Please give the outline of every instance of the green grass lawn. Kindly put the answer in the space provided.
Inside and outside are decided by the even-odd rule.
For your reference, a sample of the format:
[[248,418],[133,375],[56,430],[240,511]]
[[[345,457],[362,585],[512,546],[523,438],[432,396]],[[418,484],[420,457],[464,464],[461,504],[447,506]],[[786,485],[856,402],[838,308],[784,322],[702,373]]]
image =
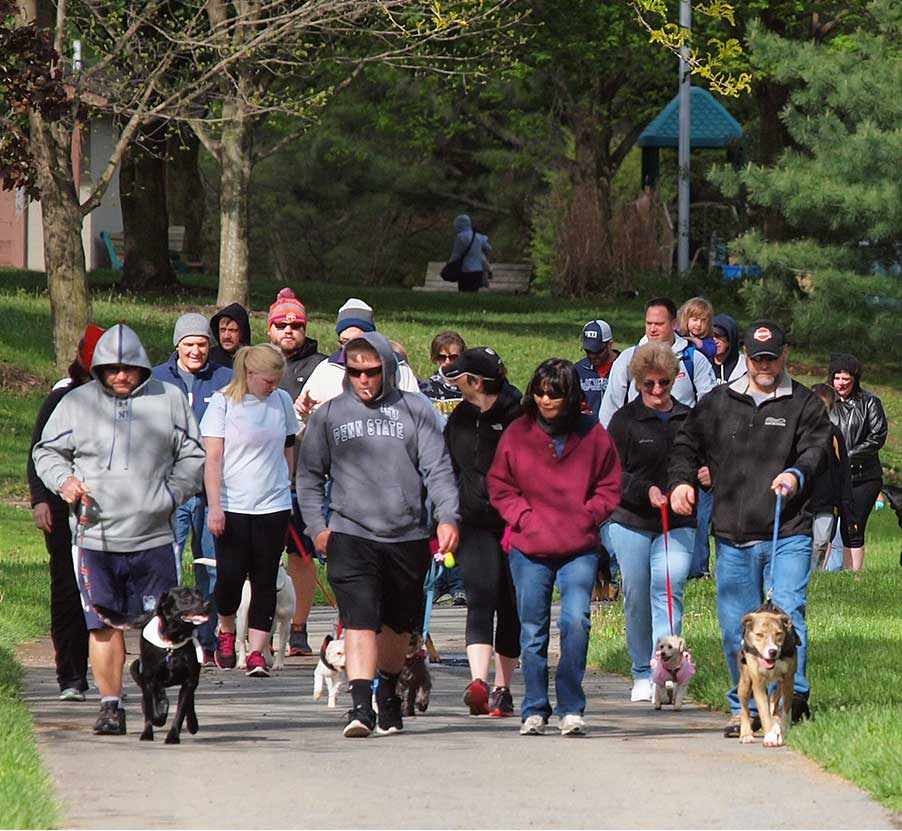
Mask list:
[[[859,578],[851,573],[814,573],[808,594],[809,670],[813,719],[792,728],[789,743],[833,771],[863,787],[890,808],[902,811],[902,688],[899,683],[898,656],[902,655],[902,617],[899,613],[899,599],[902,594],[902,569],[899,564],[900,536],[895,515],[889,511],[876,512],[869,523],[865,567]],[[728,713],[725,695],[731,685],[722,649],[715,604],[715,581],[688,581],[684,599],[684,634],[698,669],[690,688],[691,698],[708,706]],[[630,663],[626,648],[622,603],[601,605],[594,614],[589,659],[603,669],[629,676]],[[759,740],[748,753],[765,753]]]
[[[848,575],[817,575],[811,590],[812,659],[811,674],[816,719],[792,733],[793,745],[874,793],[887,804],[900,809],[900,694],[888,656],[902,654],[902,630],[897,613],[901,571],[898,566],[898,532],[886,511],[875,519],[866,569],[859,581]],[[457,329],[470,345],[492,345],[504,357],[512,381],[522,389],[536,366],[548,356],[580,358],[580,331],[586,320],[601,317],[611,322],[618,347],[633,345],[643,333],[643,301],[566,301],[551,297],[437,294],[405,290],[304,283],[293,287],[309,311],[309,333],[326,353],[335,349],[335,311],[350,296],[362,297],[375,308],[380,330],[406,347],[414,370],[422,376],[432,373],[427,351],[433,335],[445,329]],[[55,821],[48,801],[34,796],[50,793],[31,740],[29,721],[20,700],[20,670],[9,651],[15,644],[48,631],[48,580],[41,537],[31,526],[30,511],[0,507],[0,633],[6,634],[0,654],[0,827],[43,827]],[[49,308],[43,274],[0,271],[0,294],[5,322],[0,331],[0,501],[26,500],[25,459],[35,414],[57,372],[53,365]],[[144,299],[119,294],[109,274],[93,275],[95,321],[105,327],[124,319],[138,332],[153,362],[163,362],[171,351],[172,326],[180,312],[197,309],[212,310],[216,287],[210,277],[191,276],[179,291]],[[688,590],[686,630],[700,669],[692,694],[713,706],[722,706],[726,677],[713,609],[714,583],[693,583]],[[883,458],[891,482],[902,480],[902,433],[894,429],[902,413],[902,387],[896,367],[867,367],[866,385],[882,397],[892,426]],[[616,672],[627,669],[621,621],[615,608],[603,611],[591,646],[593,659]],[[281,285],[264,279],[254,281],[252,327],[256,341],[265,338],[265,313]],[[828,356],[794,352],[789,367],[803,383],[824,379]],[[727,293],[718,309],[744,320],[740,304]]]

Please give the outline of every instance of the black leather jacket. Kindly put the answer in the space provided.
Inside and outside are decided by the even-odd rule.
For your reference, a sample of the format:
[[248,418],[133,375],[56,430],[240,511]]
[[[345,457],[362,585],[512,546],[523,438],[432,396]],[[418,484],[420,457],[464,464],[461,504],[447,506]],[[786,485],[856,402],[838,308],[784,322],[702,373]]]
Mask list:
[[883,473],[878,453],[879,449],[883,447],[887,437],[887,420],[880,398],[864,389],[860,389],[844,401],[837,399],[830,417],[832,422],[839,428],[845,441],[848,452],[852,481],[857,482],[880,479]]

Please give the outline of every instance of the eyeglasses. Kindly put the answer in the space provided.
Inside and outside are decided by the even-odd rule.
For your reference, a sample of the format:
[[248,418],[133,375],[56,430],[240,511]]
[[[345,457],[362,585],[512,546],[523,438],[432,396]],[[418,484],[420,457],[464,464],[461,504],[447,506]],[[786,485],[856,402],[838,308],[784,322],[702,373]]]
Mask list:
[[362,376],[369,377],[377,377],[381,375],[383,371],[381,364],[380,366],[355,368],[350,366],[346,366],[346,370],[349,376],[356,378]]
[[460,358],[460,354],[437,353],[437,361],[442,363],[450,361],[455,361]]
[[551,400],[560,400],[564,398],[563,392],[555,391],[541,390],[534,393],[534,398],[547,398]]
[[654,390],[658,385],[662,390],[666,390],[672,383],[671,379],[664,378],[660,379],[650,379],[643,381],[642,386],[643,390],[650,392]]
[[288,322],[277,322],[273,324],[277,330],[282,331],[288,328],[294,331],[301,331],[305,328],[305,324],[298,322],[286,323]]

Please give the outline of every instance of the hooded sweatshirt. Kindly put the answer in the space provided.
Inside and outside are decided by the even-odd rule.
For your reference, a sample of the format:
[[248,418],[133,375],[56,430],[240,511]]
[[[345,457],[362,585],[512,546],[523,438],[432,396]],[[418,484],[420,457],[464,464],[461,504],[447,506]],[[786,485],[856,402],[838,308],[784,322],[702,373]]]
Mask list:
[[219,325],[222,318],[227,317],[233,319],[240,327],[240,343],[239,347],[251,345],[251,329],[247,310],[240,303],[232,303],[218,312],[210,319],[210,323],[213,336],[217,343],[210,349],[209,360],[222,366],[232,368],[233,364],[234,354],[226,351],[219,343]]
[[[197,422],[185,396],[177,387],[152,378],[150,362],[136,333],[123,323],[110,328],[97,342],[91,370],[95,380],[70,392],[53,411],[32,454],[37,473],[50,490],[57,492],[71,474],[90,486],[91,522],[76,525],[75,544],[89,549],[124,553],[162,546],[175,540],[170,520],[176,507],[201,490],[204,454]],[[101,382],[100,368],[114,363],[138,367],[143,371],[138,386],[126,398],[119,398]]]
[[455,233],[455,238],[451,256],[448,260],[452,262],[463,257],[462,271],[466,273],[483,272],[483,256],[487,257],[492,250],[486,235],[478,232],[474,234],[470,217],[463,213],[455,218],[453,225]]
[[[342,393],[326,402],[311,415],[301,447],[296,482],[301,511],[311,539],[327,529],[380,542],[405,542],[429,537],[423,490],[425,485],[439,523],[459,522],[457,487],[449,455],[431,403],[422,395],[402,392],[396,386],[397,359],[385,337],[374,331],[360,336],[375,349],[381,360],[383,385],[380,395],[370,402],[359,399],[346,375]],[[326,477],[332,479],[328,522],[322,515]]]
[[[674,399],[690,407],[694,407],[702,397],[715,387],[715,377],[710,363],[699,351],[692,348],[685,338],[677,335],[671,347],[679,362],[679,371],[672,385],[671,393]],[[629,373],[628,368],[636,348],[648,342],[648,338],[644,335],[637,345],[626,349],[617,357],[610,371],[608,385],[601,403],[598,419],[603,426],[607,427],[616,411],[625,404],[638,396],[638,391]],[[691,354],[691,358],[687,357],[687,353]]]
[[727,314],[716,314],[713,320],[713,326],[722,330],[727,335],[729,346],[723,365],[716,363],[713,355],[710,359],[717,384],[730,383],[747,374],[747,368],[744,355],[740,353],[740,339],[738,325],[735,319]]

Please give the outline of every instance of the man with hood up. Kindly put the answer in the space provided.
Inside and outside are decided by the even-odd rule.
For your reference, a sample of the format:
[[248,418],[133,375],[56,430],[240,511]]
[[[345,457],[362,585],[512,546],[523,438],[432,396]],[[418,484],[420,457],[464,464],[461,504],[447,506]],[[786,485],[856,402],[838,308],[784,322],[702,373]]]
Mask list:
[[668,344],[679,360],[679,372],[670,391],[674,399],[690,407],[694,407],[702,397],[715,387],[714,373],[708,360],[675,331],[677,312],[675,303],[669,297],[658,297],[647,301],[645,309],[645,335],[636,346],[625,349],[616,359],[610,371],[608,385],[599,410],[599,420],[606,428],[614,414],[619,408],[640,395],[628,369],[636,348],[649,341],[660,341]]
[[716,352],[710,359],[717,384],[731,383],[748,373],[745,357],[740,351],[739,327],[735,319],[727,314],[716,314],[713,320],[713,337],[715,342]]
[[210,320],[210,325],[213,337],[217,344],[210,349],[209,360],[224,367],[232,368],[235,355],[241,347],[251,345],[251,329],[247,310],[240,303],[233,303],[218,311]]
[[99,735],[114,735],[126,733],[125,711],[120,704],[125,647],[122,630],[110,627],[107,616],[128,617],[153,612],[161,594],[180,582],[172,522],[176,507],[201,489],[204,455],[198,424],[186,397],[175,386],[152,378],[149,359],[136,333],[123,323],[108,329],[96,344],[90,371],[95,380],[70,392],[52,412],[32,453],[36,472],[47,487],[75,507],[79,519],[72,542],[77,546],[79,586],[90,636],[90,659],[94,678],[101,695],[101,710],[93,731]]
[[[449,455],[432,406],[424,396],[400,391],[396,384],[397,358],[386,338],[375,331],[362,334],[345,345],[346,369],[343,393],[323,404],[309,419],[297,469],[297,490],[303,517],[316,549],[328,556],[328,574],[345,628],[346,664],[353,704],[343,731],[345,737],[366,737],[377,727],[372,701],[374,676],[378,670],[378,732],[384,734],[402,731],[401,702],[395,690],[412,632],[419,626],[423,599],[423,584],[430,564],[429,531],[423,497],[424,486],[434,506],[439,553],[454,551],[458,541],[458,490]],[[331,480],[330,512],[327,519],[322,512],[327,478]]]
[[487,258],[492,249],[487,236],[476,231],[472,226],[471,218],[464,213],[455,218],[453,224],[455,236],[452,252],[449,262],[462,261],[461,269],[462,273],[458,283],[458,291],[463,292],[477,292],[483,284],[483,275],[488,263]]

